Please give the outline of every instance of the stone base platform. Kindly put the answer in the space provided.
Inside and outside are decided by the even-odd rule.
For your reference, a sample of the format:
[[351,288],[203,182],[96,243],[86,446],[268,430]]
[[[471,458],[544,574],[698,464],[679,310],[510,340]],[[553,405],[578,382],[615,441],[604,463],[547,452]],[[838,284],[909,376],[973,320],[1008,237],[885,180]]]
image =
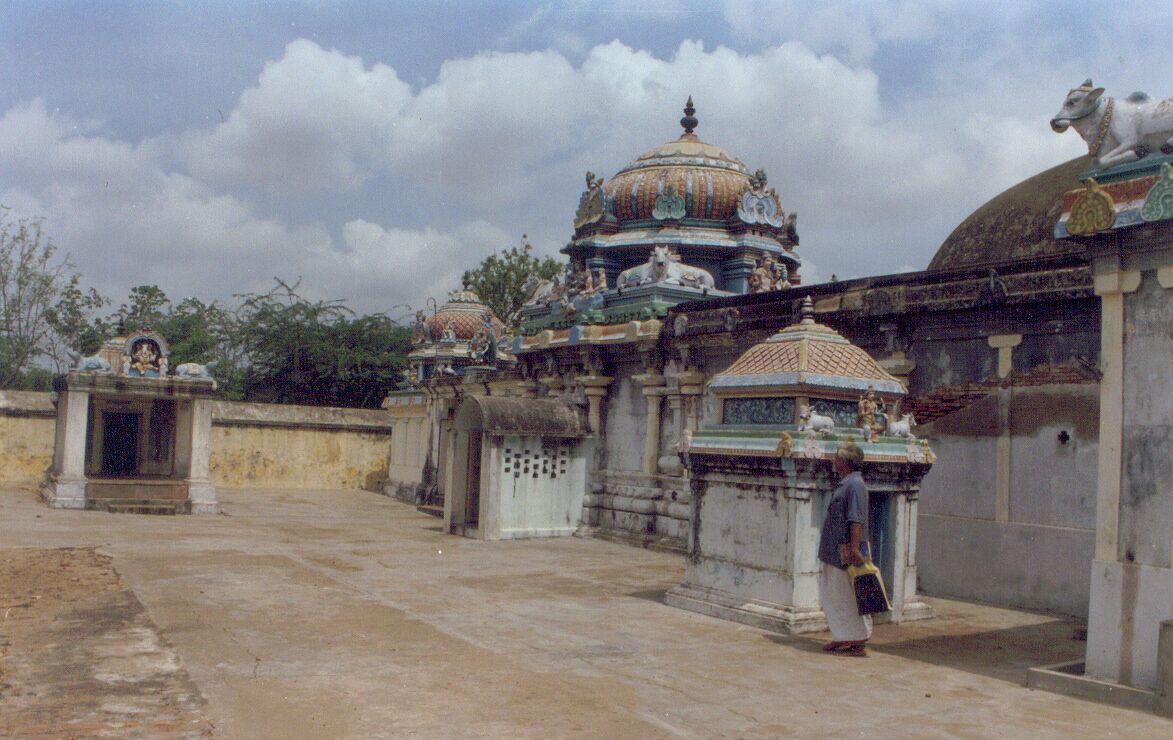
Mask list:
[[666,592],[665,601],[668,605],[744,624],[782,634],[800,634],[827,630],[826,620],[822,610],[814,607],[806,608],[785,606],[756,600],[748,600],[714,589],[681,584]]

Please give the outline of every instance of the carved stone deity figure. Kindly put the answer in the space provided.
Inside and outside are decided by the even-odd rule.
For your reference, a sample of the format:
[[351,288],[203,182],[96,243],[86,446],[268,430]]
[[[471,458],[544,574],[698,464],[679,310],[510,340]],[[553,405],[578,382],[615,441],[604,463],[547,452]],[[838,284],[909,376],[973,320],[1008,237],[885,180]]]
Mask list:
[[129,357],[128,374],[147,377],[158,377],[165,372],[164,360],[155,344],[151,340],[142,339],[135,344]]
[[595,279],[594,283],[596,291],[604,291],[608,289],[608,284],[606,272],[603,267],[595,267]]
[[413,344],[418,344],[431,341],[430,330],[424,310],[417,310],[415,316],[415,323],[413,333]]
[[447,343],[454,343],[457,341],[456,332],[456,325],[454,320],[449,320],[445,328],[442,332],[441,341]]
[[750,277],[750,293],[757,293],[766,292],[773,289],[773,272],[770,268],[769,262],[771,258],[768,253],[763,253],[759,258],[755,267]]
[[470,355],[474,362],[484,365],[493,365],[496,361],[496,332],[493,326],[490,314],[486,313],[482,317],[482,321],[470,343]]
[[771,273],[773,285],[773,289],[778,290],[792,287],[789,278],[789,273],[788,269],[784,263],[769,256],[769,266]]
[[879,417],[884,412],[884,405],[882,400],[877,398],[873,387],[869,386],[866,394],[860,397],[857,406],[857,425],[863,430],[869,433],[869,437],[873,437],[885,428]]
[[605,196],[602,189],[603,179],[596,177],[594,173],[587,171],[586,176],[586,190],[582,193],[578,209],[574,220],[574,224],[576,229],[588,224],[595,223],[603,218],[605,210]]

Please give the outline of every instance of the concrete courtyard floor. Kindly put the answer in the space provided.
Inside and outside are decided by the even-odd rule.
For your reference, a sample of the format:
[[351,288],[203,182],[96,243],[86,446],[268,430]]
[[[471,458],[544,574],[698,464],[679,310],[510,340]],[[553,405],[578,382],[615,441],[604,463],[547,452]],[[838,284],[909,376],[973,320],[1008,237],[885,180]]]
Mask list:
[[[683,577],[682,557],[597,540],[572,538],[486,543],[445,535],[438,520],[383,496],[353,491],[221,490],[222,516],[164,517],[48,510],[29,489],[0,489],[0,554],[19,548],[91,548],[107,556],[132,596],[111,596],[127,614],[118,637],[96,612],[60,619],[49,647],[9,639],[0,681],[0,719],[31,695],[51,704],[28,734],[259,737],[1022,737],[1171,737],[1173,723],[1154,716],[1023,688],[1025,667],[1079,658],[1085,644],[1072,640],[1072,625],[1050,617],[945,600],[932,600],[940,619],[878,627],[869,659],[833,657],[819,651],[824,635],[786,637],[665,606],[661,595]],[[79,645],[64,680],[34,671],[39,655],[57,655],[70,640]],[[158,707],[134,692],[170,696]],[[169,725],[147,715],[167,713]]]

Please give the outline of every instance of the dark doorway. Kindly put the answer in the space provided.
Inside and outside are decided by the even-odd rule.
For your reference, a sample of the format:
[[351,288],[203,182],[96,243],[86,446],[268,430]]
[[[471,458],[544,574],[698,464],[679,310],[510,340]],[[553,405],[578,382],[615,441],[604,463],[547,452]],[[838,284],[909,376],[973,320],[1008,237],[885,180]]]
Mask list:
[[125,476],[135,475],[138,471],[138,440],[140,415],[133,413],[103,412],[102,475]]
[[468,461],[466,481],[465,515],[464,524],[471,527],[477,526],[479,522],[479,492],[481,461],[482,431],[469,431],[468,436]]

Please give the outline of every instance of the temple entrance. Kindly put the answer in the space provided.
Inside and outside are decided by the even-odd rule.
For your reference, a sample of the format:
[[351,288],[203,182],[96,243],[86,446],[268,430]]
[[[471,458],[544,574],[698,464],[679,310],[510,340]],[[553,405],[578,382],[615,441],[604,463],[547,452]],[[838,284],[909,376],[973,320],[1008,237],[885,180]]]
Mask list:
[[103,431],[100,474],[106,476],[132,476],[138,474],[138,455],[140,414],[133,413],[107,412],[102,413]]
[[482,434],[480,430],[468,431],[468,446],[467,483],[465,501],[465,511],[464,524],[469,527],[476,527],[479,523],[481,466]]

